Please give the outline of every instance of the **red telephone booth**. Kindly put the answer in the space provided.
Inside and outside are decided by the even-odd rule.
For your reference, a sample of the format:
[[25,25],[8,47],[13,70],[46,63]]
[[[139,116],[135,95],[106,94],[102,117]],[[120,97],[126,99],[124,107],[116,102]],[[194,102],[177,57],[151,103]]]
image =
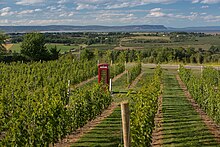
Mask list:
[[99,64],[98,67],[98,83],[104,82],[102,83],[106,84],[109,84],[109,76],[110,78],[109,73],[109,64]]

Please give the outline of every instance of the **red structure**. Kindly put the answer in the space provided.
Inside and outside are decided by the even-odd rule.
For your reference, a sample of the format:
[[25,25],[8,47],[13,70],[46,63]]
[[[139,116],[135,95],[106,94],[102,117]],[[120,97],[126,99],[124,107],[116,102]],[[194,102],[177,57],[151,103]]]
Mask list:
[[98,67],[98,83],[102,83],[101,82],[105,84],[109,84],[109,78],[110,80],[109,71],[109,64],[99,64]]

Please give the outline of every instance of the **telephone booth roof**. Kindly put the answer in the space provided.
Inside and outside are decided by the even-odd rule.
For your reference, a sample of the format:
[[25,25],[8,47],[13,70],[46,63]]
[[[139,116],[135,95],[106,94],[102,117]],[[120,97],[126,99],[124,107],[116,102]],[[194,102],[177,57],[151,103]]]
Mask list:
[[101,63],[103,64],[98,64],[98,66],[109,66],[109,64],[105,63]]

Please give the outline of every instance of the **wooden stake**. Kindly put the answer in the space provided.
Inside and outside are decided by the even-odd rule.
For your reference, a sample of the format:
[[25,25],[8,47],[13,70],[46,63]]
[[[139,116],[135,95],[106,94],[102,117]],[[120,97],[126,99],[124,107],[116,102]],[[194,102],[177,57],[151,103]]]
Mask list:
[[130,83],[130,79],[128,78],[130,78],[129,73],[129,71],[127,71],[127,83],[129,84]]
[[129,103],[127,102],[122,102],[121,105],[121,113],[122,119],[123,135],[124,147],[128,147],[132,146],[130,144],[130,116],[129,107]]
[[109,86],[109,90],[111,94],[112,91],[112,79],[110,77]]

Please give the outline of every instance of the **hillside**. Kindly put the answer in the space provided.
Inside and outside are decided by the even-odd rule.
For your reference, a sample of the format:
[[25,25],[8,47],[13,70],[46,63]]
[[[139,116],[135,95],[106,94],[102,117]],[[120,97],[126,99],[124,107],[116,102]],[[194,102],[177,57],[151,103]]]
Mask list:
[[24,32],[37,31],[41,31],[46,32],[44,31],[53,32],[61,32],[59,31],[66,32],[70,31],[73,32],[123,32],[128,32],[145,31],[157,30],[158,31],[167,29],[165,26],[161,25],[136,25],[118,26],[102,26],[98,25],[80,26],[61,25],[49,25],[47,26],[0,26],[0,30],[2,30],[6,32]]

